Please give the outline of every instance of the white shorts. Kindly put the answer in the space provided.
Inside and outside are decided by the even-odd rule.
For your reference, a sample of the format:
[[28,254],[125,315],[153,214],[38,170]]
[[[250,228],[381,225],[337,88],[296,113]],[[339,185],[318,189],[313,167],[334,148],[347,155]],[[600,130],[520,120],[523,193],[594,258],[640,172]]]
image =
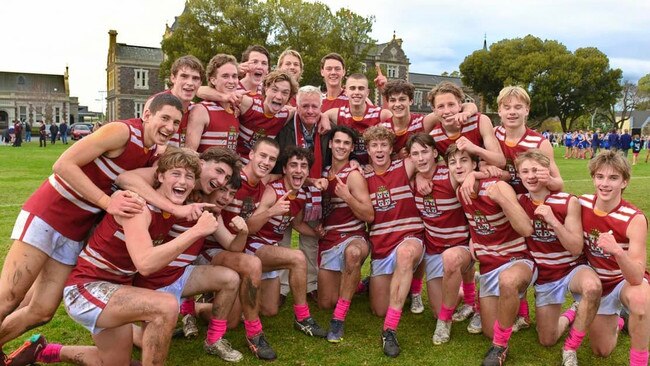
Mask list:
[[194,262],[195,265],[211,265],[211,263],[214,257],[225,250],[226,249],[218,248],[209,248],[204,250],[197,256],[197,257]]
[[[597,312],[597,315],[608,315],[619,314],[624,307],[624,306],[620,300],[620,295],[623,287],[627,282],[626,280],[622,280],[608,295],[601,297],[600,305]],[[648,282],[646,278],[642,279],[646,282]]]
[[397,253],[397,249],[407,240],[416,240],[422,247],[422,254],[416,265],[412,268],[414,272],[417,268],[417,267],[422,260],[424,256],[424,246],[422,240],[418,238],[414,237],[405,237],[399,245],[396,246],[388,256],[382,259],[371,260],[371,277],[383,275],[392,275],[394,271],[396,265]]
[[[425,253],[424,257],[426,278],[427,282],[433,279],[442,278],[444,274],[444,268],[443,264],[442,253],[429,255]],[[469,253],[469,246],[459,246],[464,249]],[[472,266],[473,262],[470,260],[469,266]],[[462,273],[467,269],[461,269]],[[452,249],[448,248],[446,249]]]
[[[269,245],[261,243],[254,242],[250,243],[247,243],[246,246],[245,253],[251,255],[255,255],[255,252],[260,248],[267,245]],[[263,280],[279,278],[280,274],[280,271],[276,270],[272,270],[274,271],[262,272],[261,279]]]
[[[565,296],[569,289],[569,285],[575,275],[581,270],[591,268],[586,265],[579,265],[572,270],[564,277],[555,281],[540,285],[534,284],[535,292],[535,301],[536,307],[542,307],[547,305],[562,304],[565,302]],[[580,301],[582,295],[575,293],[571,293],[575,301]]]
[[360,240],[367,244],[368,244],[366,240],[363,236],[352,236],[335,246],[327,250],[320,253],[320,263],[319,268],[332,271],[339,272],[343,272],[345,265],[345,250],[350,243],[354,240]]
[[175,296],[179,304],[181,303],[182,293],[195,267],[194,265],[188,265],[184,270],[183,274],[174,282],[164,287],[157,289],[156,291],[164,292],[169,293]]
[[[493,270],[479,276],[479,284],[480,288],[479,293],[479,297],[500,296],[499,285],[499,274],[503,271],[518,263],[525,263],[533,272],[532,279],[528,286],[536,281],[537,277],[537,269],[533,261],[528,259],[519,259],[508,262]],[[521,299],[525,294],[525,290],[519,293]]]
[[11,240],[18,240],[30,245],[40,250],[53,259],[65,265],[73,266],[76,264],[78,256],[83,248],[84,243],[72,240],[62,235],[40,218],[22,209],[16,220],[11,236]]
[[65,309],[69,316],[75,321],[87,329],[93,334],[97,334],[104,330],[104,328],[97,328],[96,323],[98,318],[115,291],[122,287],[121,285],[103,281],[84,283],[83,285],[72,285],[64,287],[63,297]]

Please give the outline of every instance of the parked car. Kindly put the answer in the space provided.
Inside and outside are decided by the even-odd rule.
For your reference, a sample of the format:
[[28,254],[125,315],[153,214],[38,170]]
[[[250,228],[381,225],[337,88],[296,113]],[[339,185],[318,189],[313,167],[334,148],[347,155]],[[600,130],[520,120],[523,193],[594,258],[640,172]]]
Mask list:
[[70,136],[72,140],[78,140],[88,135],[92,132],[90,128],[87,125],[83,124],[75,124],[71,127]]

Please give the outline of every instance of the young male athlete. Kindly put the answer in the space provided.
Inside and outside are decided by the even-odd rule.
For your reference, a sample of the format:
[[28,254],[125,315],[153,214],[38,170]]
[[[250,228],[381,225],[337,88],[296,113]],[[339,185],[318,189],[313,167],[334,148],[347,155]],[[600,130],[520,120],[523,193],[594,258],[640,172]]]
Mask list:
[[390,357],[398,357],[400,350],[396,333],[405,300],[408,294],[414,270],[421,261],[424,253],[422,240],[423,224],[416,206],[409,182],[416,170],[410,160],[390,160],[395,137],[392,131],[382,126],[373,126],[364,131],[364,138],[373,171],[365,175],[374,211],[374,219],[369,227],[369,237],[371,245],[371,258],[370,299],[372,312],[378,316],[385,316],[382,337],[383,352]]
[[[518,202],[514,191],[511,186],[497,178],[475,180],[473,189],[476,194],[468,200],[459,199],[470,224],[470,249],[479,261],[480,281],[480,309],[483,334],[492,339],[492,345],[483,362],[483,366],[502,365],[507,355],[508,343],[516,316],[520,298],[530,283],[534,282],[536,275],[534,264],[527,250],[524,237],[530,236],[533,230],[530,220]],[[453,179],[460,185],[478,167],[478,157],[460,149],[453,143],[448,149],[445,158]]]
[[[564,192],[552,192],[547,188],[550,160],[538,150],[532,149],[520,154],[515,161],[516,168],[528,193],[519,196],[519,202],[533,222],[533,234],[526,238],[528,249],[537,266],[538,277],[535,283],[536,322],[539,342],[546,347],[554,345],[570,325],[571,326],[562,351],[563,365],[578,365],[576,352],[596,314],[599,305],[602,288],[598,277],[592,268],[586,265],[586,261],[583,255],[583,243],[580,205],[576,197]],[[560,317],[561,308],[568,290],[580,304]]]
[[[458,301],[458,290],[461,285],[461,279],[468,272],[473,270],[473,262],[469,249],[469,226],[456,194],[457,183],[450,178],[449,167],[439,160],[433,137],[425,133],[417,133],[409,138],[406,145],[407,150],[420,178],[432,183],[431,194],[422,194],[418,189],[414,190],[416,204],[425,227],[424,241],[425,245],[424,266],[426,274],[428,298],[432,310],[438,319],[432,340],[436,346],[449,341],[454,310]],[[470,285],[463,283],[464,296],[469,307],[473,308],[475,297],[475,290],[473,279]],[[483,173],[473,172],[479,176]]]
[[[191,107],[187,127],[187,134],[185,146],[200,153],[213,146],[222,147],[234,151],[237,146],[237,141],[239,134],[239,121],[235,115],[233,106],[228,102],[221,102],[203,101]],[[232,55],[217,54],[209,62],[206,69],[206,77],[208,81],[208,86],[218,93],[229,94],[234,93],[237,87],[238,80],[237,61]]]
[[240,66],[241,70],[245,75],[240,81],[237,89],[246,92],[251,96],[261,93],[263,89],[263,82],[269,72],[270,59],[270,55],[267,49],[260,45],[251,45],[242,54],[241,62]]
[[[191,55],[186,55],[175,60],[171,67],[170,74],[170,78],[171,88],[161,92],[176,96],[182,102],[183,108],[183,116],[178,129],[169,140],[169,145],[177,147],[183,147],[185,143],[186,132],[188,124],[189,113],[190,107],[197,91],[201,86],[204,69],[202,63],[195,57]],[[144,108],[146,111],[154,96],[151,96],[146,102]]]
[[336,126],[330,131],[331,137],[329,144],[331,151],[331,164],[324,169],[323,176],[330,180],[327,189],[323,194],[323,213],[322,228],[324,235],[320,238],[318,250],[319,266],[318,278],[319,308],[334,310],[326,340],[336,343],[343,340],[344,330],[344,322],[361,275],[361,267],[370,250],[366,232],[365,224],[373,221],[374,213],[365,179],[359,171],[351,166],[349,159],[357,138],[356,132],[345,126]]
[[[12,234],[13,243],[7,254],[0,279],[0,341],[2,345],[38,324],[46,323],[51,319],[60,303],[65,281],[76,262],[85,240],[94,223],[104,210],[112,215],[130,217],[143,211],[143,201],[132,193],[121,191],[112,194],[112,184],[119,172],[149,165],[159,145],[164,145],[176,130],[182,116],[182,104],[174,95],[164,94],[155,97],[141,119],[134,119],[109,123],[95,133],[76,143],[62,154],[53,166],[54,173],[39,187],[25,203],[16,221]],[[34,288],[32,298],[26,306],[16,309],[33,284]]]
[[326,92],[324,96],[321,108],[321,111],[325,112],[331,109],[337,109],[346,106],[348,103],[348,98],[343,87],[343,82],[346,72],[344,59],[337,53],[329,53],[322,58],[320,62],[320,72],[326,87]]
[[[132,322],[146,322],[142,336],[142,363],[148,365],[162,365],[165,361],[172,332],[178,314],[178,303],[172,294],[138,288],[131,286],[135,274],[149,275],[165,267],[196,240],[216,230],[217,222],[212,214],[204,213],[193,228],[170,242],[163,243],[163,239],[177,219],[156,207],[148,205],[146,209],[128,218],[107,214],[98,225],[79,257],[79,261],[67,280],[64,292],[64,301],[68,315],[91,332],[96,347],[78,346],[63,347],[56,344],[46,344],[44,337],[34,337],[10,356],[10,365],[26,365],[36,361],[50,363],[63,361],[90,364],[130,364],[132,344]],[[194,154],[175,149],[170,149],[160,158],[156,172],[157,191],[167,199],[178,205],[182,204],[193,188],[195,179],[200,173],[199,160]],[[231,279],[238,281],[235,274]]]
[[318,233],[303,221],[306,195],[302,187],[307,179],[309,169],[314,160],[311,152],[303,148],[290,146],[282,153],[283,177],[267,184],[257,208],[247,220],[250,234],[246,247],[246,252],[261,259],[263,269],[260,299],[262,312],[268,315],[277,315],[279,303],[279,279],[277,269],[289,269],[289,282],[294,301],[293,311],[295,316],[294,327],[309,336],[325,337],[326,333],[311,316],[306,300],[306,261],[302,251],[276,246],[290,226],[303,234],[319,237]]
[[[302,57],[298,51],[291,49],[287,49],[280,54],[276,68],[278,70],[284,71],[294,78],[297,83],[300,83],[304,69],[304,65]],[[289,105],[296,107],[296,95],[289,100]]]
[[594,268],[602,283],[603,295],[596,316],[589,329],[590,341],[593,352],[600,356],[608,356],[616,346],[618,330],[617,325],[618,315],[623,307],[629,312],[630,356],[630,365],[648,365],[648,344],[650,340],[650,296],[650,287],[647,282],[646,259],[647,219],[641,211],[622,198],[622,193],[629,183],[631,168],[627,159],[615,151],[602,151],[588,163],[596,194],[584,194],[579,199],[582,209],[582,222],[586,255],[590,265]]

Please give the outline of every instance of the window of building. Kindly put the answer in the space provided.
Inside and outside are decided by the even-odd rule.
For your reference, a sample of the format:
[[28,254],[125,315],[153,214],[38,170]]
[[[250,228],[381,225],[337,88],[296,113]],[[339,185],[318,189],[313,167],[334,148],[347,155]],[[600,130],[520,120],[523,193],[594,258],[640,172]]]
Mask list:
[[20,106],[19,109],[19,119],[22,121],[26,121],[27,119],[27,107],[25,106]]
[[398,66],[396,65],[387,65],[387,77],[390,78],[397,78],[398,76]]
[[419,105],[423,104],[422,95],[423,97],[422,91],[420,90],[416,90],[414,93],[414,103],[415,105]]
[[55,111],[54,119],[56,123],[60,123],[60,109],[61,108],[57,107],[56,106]]
[[110,70],[108,73],[108,89],[109,91],[114,89],[114,70]]
[[136,118],[141,118],[142,114],[143,114],[144,106],[145,103],[143,102],[135,102],[134,105],[134,114]]
[[20,85],[25,85],[25,80],[24,76],[20,75],[21,76],[18,76],[17,80],[17,84]]
[[148,71],[150,70],[140,69],[136,69],[134,70],[135,74],[135,89],[149,89],[148,82]]

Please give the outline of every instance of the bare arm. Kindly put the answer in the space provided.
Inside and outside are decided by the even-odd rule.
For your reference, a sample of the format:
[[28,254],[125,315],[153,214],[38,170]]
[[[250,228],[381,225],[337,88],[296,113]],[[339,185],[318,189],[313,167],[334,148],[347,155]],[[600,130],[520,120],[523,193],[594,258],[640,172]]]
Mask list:
[[549,190],[557,192],[563,190],[563,180],[560,174],[559,168],[557,166],[554,160],[554,154],[552,146],[548,140],[543,140],[540,146],[540,151],[550,159],[550,166],[549,170],[550,176],[547,186]]
[[209,113],[203,104],[197,104],[190,110],[186,135],[185,147],[197,151],[200,144],[201,137],[210,120]]
[[216,228],[217,222],[213,215],[207,212],[203,213],[197,224],[174,239],[162,245],[154,246],[148,230],[151,219],[149,211],[144,212],[132,218],[118,219],[124,229],[125,241],[129,254],[138,272],[144,276],[148,276],[165,267],[180,255],[186,249],[198,240],[213,232]]
[[575,256],[581,254],[583,250],[583,234],[581,218],[581,208],[577,198],[573,196],[569,199],[568,211],[563,224],[556,218],[552,211],[550,206],[545,205],[541,205],[536,208],[534,214],[543,218],[547,225],[552,228],[563,247]]
[[499,144],[494,134],[494,128],[490,119],[484,115],[480,115],[479,128],[485,149],[478,155],[488,163],[502,169],[505,168],[506,160]]
[[374,221],[374,209],[371,202],[365,178],[357,171],[351,171],[348,177],[345,185],[336,175],[337,185],[335,189],[335,194],[340,198],[344,200],[351,210],[355,217],[367,223]]
[[301,210],[296,216],[292,222],[292,227],[301,234],[318,238],[320,237],[319,233],[317,232],[303,220],[303,214],[304,210]]
[[627,229],[626,235],[629,240],[629,247],[626,252],[616,241],[614,237],[611,233],[600,233],[597,245],[606,253],[614,256],[622,272],[625,279],[632,285],[640,285],[644,277],[646,265],[646,249],[647,225],[646,218],[642,215],[637,215],[631,221]]
[[290,192],[288,192],[276,201],[276,195],[275,191],[272,187],[267,186],[261,200],[260,204],[253,214],[246,222],[249,234],[254,234],[261,229],[262,226],[267,223],[270,217],[282,215],[290,211],[290,203],[287,199]]
[[237,234],[232,234],[223,224],[223,220],[221,216],[218,217],[219,226],[217,230],[213,235],[216,242],[226,249],[233,252],[242,252],[245,246],[248,234],[248,229],[244,220],[239,216],[235,216],[231,221],[229,225]]
[[487,192],[490,199],[491,199],[500,206],[512,226],[521,236],[526,237],[532,235],[533,229],[531,221],[525,211],[518,202],[513,188],[508,183],[501,181],[499,181],[488,188]]

